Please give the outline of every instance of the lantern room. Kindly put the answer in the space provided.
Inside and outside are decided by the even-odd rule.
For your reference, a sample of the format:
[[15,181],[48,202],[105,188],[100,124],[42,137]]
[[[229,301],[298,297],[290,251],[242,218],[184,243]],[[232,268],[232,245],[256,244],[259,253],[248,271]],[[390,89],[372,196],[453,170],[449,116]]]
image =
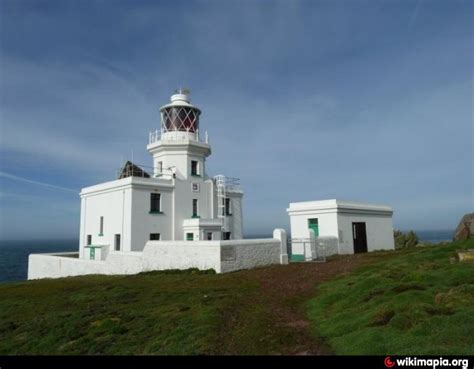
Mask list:
[[185,138],[198,140],[199,134],[199,118],[201,111],[190,103],[189,96],[189,90],[185,89],[178,89],[171,97],[171,101],[169,104],[165,105],[160,108],[161,116],[161,137],[167,139],[181,139]]

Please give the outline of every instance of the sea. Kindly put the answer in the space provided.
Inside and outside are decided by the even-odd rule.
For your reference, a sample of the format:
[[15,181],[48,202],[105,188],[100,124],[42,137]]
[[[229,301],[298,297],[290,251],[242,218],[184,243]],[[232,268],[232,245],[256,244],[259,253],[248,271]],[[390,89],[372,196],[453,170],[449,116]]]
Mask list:
[[[77,251],[79,243],[78,239],[57,239],[53,240],[29,240],[21,241],[17,240],[11,241],[0,241],[0,283],[22,281],[27,280],[28,255],[34,253],[51,253],[65,251]],[[453,236],[453,230],[435,231],[415,231],[421,241],[433,243],[433,244],[445,241],[451,241]],[[245,238],[270,238],[273,236],[263,234],[246,235]]]

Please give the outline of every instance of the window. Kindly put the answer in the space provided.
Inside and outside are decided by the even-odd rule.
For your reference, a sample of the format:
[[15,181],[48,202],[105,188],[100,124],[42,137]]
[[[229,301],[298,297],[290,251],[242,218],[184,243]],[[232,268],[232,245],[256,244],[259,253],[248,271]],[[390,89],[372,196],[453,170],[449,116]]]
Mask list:
[[150,208],[150,213],[161,213],[161,194],[157,193],[151,193],[151,198],[150,196],[151,201]]
[[213,235],[212,232],[207,232],[207,236],[206,234],[207,240],[212,240],[213,239]]
[[231,206],[231,200],[230,198],[226,198],[225,201],[225,215],[232,215]]
[[92,243],[92,235],[87,235],[87,245],[91,245]]
[[198,161],[196,161],[192,160],[191,163],[191,175],[195,176],[199,176],[198,165]]
[[121,247],[121,235],[119,234],[115,234],[114,243],[114,250],[116,251],[120,251]]
[[226,240],[230,240],[231,238],[231,232],[224,232],[223,235],[223,239]]
[[157,162],[157,173],[160,173],[161,175],[163,168],[163,163],[164,162],[161,161]]
[[200,190],[200,188],[199,183],[193,182],[192,185],[192,192],[199,192]]
[[104,224],[104,218],[102,215],[100,218],[100,225],[99,236],[103,236]]
[[194,237],[194,234],[192,233],[186,233],[186,240],[189,241],[193,241]]
[[199,217],[198,214],[198,199],[193,199],[192,206],[192,217],[195,218]]
[[160,233],[151,233],[150,236],[150,240],[160,240]]

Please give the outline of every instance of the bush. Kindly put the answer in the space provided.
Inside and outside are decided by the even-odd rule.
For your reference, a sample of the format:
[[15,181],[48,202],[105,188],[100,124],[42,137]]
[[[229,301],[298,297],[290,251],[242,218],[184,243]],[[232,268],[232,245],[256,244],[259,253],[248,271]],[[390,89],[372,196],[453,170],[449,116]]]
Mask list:
[[396,249],[402,249],[415,247],[418,244],[419,240],[417,235],[414,231],[410,230],[409,232],[405,234],[399,230],[395,230],[394,232],[395,246]]

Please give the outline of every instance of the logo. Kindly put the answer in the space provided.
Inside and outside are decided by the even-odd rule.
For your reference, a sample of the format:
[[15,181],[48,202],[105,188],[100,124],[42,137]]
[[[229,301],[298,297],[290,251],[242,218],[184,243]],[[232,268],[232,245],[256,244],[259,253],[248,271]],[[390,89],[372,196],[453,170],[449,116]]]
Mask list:
[[390,357],[386,357],[384,360],[384,363],[387,368],[391,368],[395,366],[395,362],[391,360],[391,358]]

